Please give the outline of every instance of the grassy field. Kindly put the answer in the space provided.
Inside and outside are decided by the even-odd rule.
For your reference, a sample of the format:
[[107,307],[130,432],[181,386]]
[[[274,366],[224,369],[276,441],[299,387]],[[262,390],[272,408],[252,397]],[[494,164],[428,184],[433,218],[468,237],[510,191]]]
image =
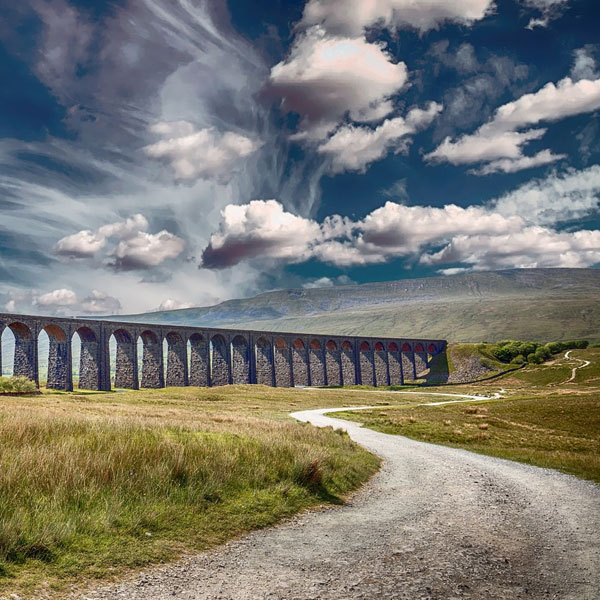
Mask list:
[[[581,363],[576,360],[569,361],[561,358],[541,366],[529,366],[522,370],[491,381],[478,384],[476,389],[481,392],[504,390],[505,398],[501,400],[437,406],[417,406],[409,404],[358,412],[336,413],[337,417],[359,422],[370,428],[387,433],[404,435],[414,439],[443,444],[559,470],[600,483],[600,348],[573,351],[570,356],[593,361],[591,365],[578,371],[575,381],[567,383],[573,367]],[[473,393],[473,386],[455,387],[451,391]]]
[[37,590],[64,591],[95,578],[118,578],[130,570],[214,546],[245,531],[270,524],[306,508],[325,503],[339,503],[378,469],[379,461],[338,432],[321,430],[290,420],[290,411],[329,406],[382,405],[382,409],[344,415],[379,430],[558,469],[600,482],[600,348],[573,352],[573,356],[592,360],[592,365],[578,372],[575,382],[565,383],[578,361],[559,359],[540,366],[533,365],[490,382],[438,389],[443,392],[490,393],[505,388],[505,400],[441,406],[417,406],[433,399],[423,394],[368,393],[368,388],[316,390],[273,389],[261,386],[229,386],[221,388],[171,388],[160,390],[61,393],[49,392],[34,396],[0,398],[0,594]]
[[[272,524],[281,518],[322,503],[338,503],[377,470],[379,460],[350,441],[344,434],[297,423],[285,416],[297,406],[321,405],[316,393],[248,386],[232,386],[218,390],[192,388],[118,393],[48,393],[35,397],[0,397],[0,594],[46,587],[55,591],[87,579],[119,575],[126,569],[165,560],[210,547],[247,530]],[[349,403],[342,391],[327,402]]]

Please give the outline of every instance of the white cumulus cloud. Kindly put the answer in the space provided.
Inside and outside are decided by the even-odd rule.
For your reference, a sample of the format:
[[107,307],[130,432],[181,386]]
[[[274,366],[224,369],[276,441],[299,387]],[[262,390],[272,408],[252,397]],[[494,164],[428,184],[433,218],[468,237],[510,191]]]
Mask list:
[[160,265],[166,260],[175,258],[181,254],[186,246],[184,240],[165,230],[153,234],[148,232],[149,226],[148,220],[141,214],[136,214],[124,220],[108,224],[101,227],[96,231],[84,230],[61,239],[54,246],[55,254],[72,258],[93,258],[98,251],[106,246],[108,240],[113,239],[117,243],[108,249],[107,256],[110,260],[107,264],[114,268],[121,270],[146,269]]
[[195,125],[187,121],[176,121],[174,122],[159,122],[151,128],[152,132],[162,137],[159,141],[144,148],[145,153],[150,157],[161,160],[171,167],[177,179],[183,181],[194,181],[200,178],[217,180],[221,183],[228,183],[235,172],[242,167],[242,160],[260,148],[261,142],[231,131],[220,133],[213,128],[197,129]]
[[191,308],[195,305],[185,302],[181,302],[172,298],[168,298],[161,302],[157,309],[159,311],[165,311],[183,309]]
[[345,171],[355,171],[364,172],[369,164],[384,157],[391,148],[397,153],[402,151],[409,142],[409,136],[421,129],[428,126],[442,109],[440,105],[432,101],[426,109],[413,108],[405,118],[399,117],[385,120],[382,124],[374,129],[349,125],[341,127],[325,142],[318,147],[317,152],[331,156],[330,170],[334,173],[339,173]]
[[298,36],[287,59],[275,65],[270,73],[270,93],[282,98],[283,109],[299,113],[303,117],[300,133],[295,137],[302,138],[323,139],[343,118],[347,112],[354,121],[365,122],[382,119],[394,109],[390,98],[404,86],[407,80],[407,70],[404,62],[395,62],[382,43],[369,43],[363,36],[350,38],[328,37],[322,28],[314,27]]
[[40,295],[35,300],[35,302],[38,306],[56,308],[54,307],[72,306],[78,303],[78,299],[76,293],[70,289],[62,288]]
[[102,314],[109,315],[118,314],[121,309],[121,304],[118,299],[103,292],[96,290],[92,290],[92,292],[82,300],[80,305],[83,312],[90,314]]
[[499,171],[510,172],[559,160],[564,155],[557,155],[548,150],[543,150],[532,156],[523,155],[524,146],[530,141],[540,139],[547,130],[530,128],[523,131],[517,131],[542,122],[552,122],[568,117],[597,110],[600,106],[600,79],[592,80],[582,79],[576,82],[568,77],[555,84],[550,82],[536,92],[527,94],[498,108],[491,120],[480,127],[475,133],[462,136],[455,141],[447,137],[434,151],[426,155],[426,159],[435,162],[449,162],[455,165],[486,163],[474,173],[485,174]]
[[[212,236],[203,254],[203,267],[210,269],[223,269],[247,260],[267,260],[295,263],[313,259],[340,267],[375,264],[401,258],[416,260],[429,265],[453,265],[441,271],[450,273],[460,269],[487,269],[535,266],[557,267],[594,265],[600,261],[600,232],[596,230],[558,231],[556,225],[592,215],[598,211],[600,194],[600,166],[595,166],[579,171],[571,170],[566,173],[528,182],[509,193],[482,205],[463,207],[451,204],[442,207],[426,206],[409,206],[389,201],[357,221],[333,215],[320,222],[290,214],[275,200],[252,202],[246,205],[226,207],[219,231]],[[331,283],[322,279],[318,285],[326,286]]]
[[424,32],[438,27],[445,22],[468,24],[483,18],[494,8],[493,0],[463,0],[456,2],[445,0],[363,0],[358,2],[351,0],[309,0],[305,7],[302,23],[306,25],[323,25],[329,31],[346,35],[360,34],[366,27],[379,26],[392,29],[408,27]]

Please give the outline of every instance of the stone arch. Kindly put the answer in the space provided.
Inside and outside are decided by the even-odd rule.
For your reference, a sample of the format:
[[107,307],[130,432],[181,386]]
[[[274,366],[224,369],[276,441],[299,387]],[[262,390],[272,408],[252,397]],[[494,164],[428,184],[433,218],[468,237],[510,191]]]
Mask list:
[[373,352],[369,343],[365,340],[360,343],[359,363],[361,383],[364,385],[375,385],[373,357]]
[[255,343],[256,383],[270,386],[274,386],[274,371],[272,347],[269,341],[264,337],[259,337]]
[[293,382],[295,386],[305,386],[309,385],[308,370],[308,353],[304,341],[298,337],[292,344],[292,362]]
[[402,352],[411,352],[412,350],[412,348],[410,344],[406,342],[402,344]]
[[68,341],[67,333],[59,326],[53,323],[50,323],[41,328],[47,334],[49,343],[48,348],[48,357],[46,386],[48,389],[73,390],[72,377],[71,345]]
[[229,365],[228,346],[224,336],[220,334],[212,335],[210,342],[211,349],[210,360],[210,375],[211,385],[216,386],[229,385]]
[[247,339],[241,335],[236,335],[231,342],[231,354],[232,360],[231,364],[232,378],[232,383],[237,384],[245,384],[250,382],[250,375],[249,362],[250,358],[249,353],[249,345]]
[[175,387],[188,386],[188,381],[187,348],[187,343],[181,334],[175,331],[170,331],[165,337],[168,346],[167,351],[166,385]]
[[140,336],[143,343],[142,372],[142,379],[141,386],[147,388],[160,388],[164,387],[164,365],[163,346],[160,336],[151,329],[148,329],[141,332]]
[[424,347],[422,343],[417,343],[414,348],[415,352],[423,352],[425,351]]
[[189,383],[194,386],[207,387],[209,384],[209,369],[208,346],[206,338],[200,333],[196,332],[189,337],[190,351]]
[[135,335],[122,326],[112,331],[111,336],[115,338],[116,346],[114,372],[114,385],[116,388],[139,389],[138,360],[138,350],[137,341]]
[[275,339],[274,346],[274,359],[275,385],[278,387],[289,387],[292,385],[291,374],[291,357],[288,345],[283,337],[279,337]]
[[346,340],[342,342],[341,349],[341,362],[342,384],[345,385],[356,385],[356,358],[353,345],[350,341]]
[[101,390],[101,385],[100,378],[101,374],[100,353],[100,349],[99,338],[95,331],[89,326],[81,326],[75,330],[73,335],[77,334],[80,340],[81,347],[79,365],[79,376],[78,387],[82,389]]
[[436,352],[436,348],[434,344],[429,344],[428,349],[428,353],[433,354],[437,353]]
[[34,339],[32,331],[25,323],[16,321],[8,324],[7,328],[13,333],[14,341],[13,376],[24,376],[34,381],[38,382],[37,356],[37,340]]
[[374,346],[373,359],[373,363],[375,383],[376,386],[385,386],[389,385],[388,360],[388,356],[384,345],[381,341],[377,341]]
[[309,356],[309,362],[310,384],[314,386],[321,386],[325,385],[325,364],[320,340],[315,338],[310,341]]
[[333,386],[337,386],[341,385],[341,371],[340,352],[335,341],[331,339],[327,341],[325,348],[325,360],[326,366],[327,384]]
[[402,363],[401,356],[398,344],[395,342],[390,342],[388,346],[388,366],[390,385],[403,385]]

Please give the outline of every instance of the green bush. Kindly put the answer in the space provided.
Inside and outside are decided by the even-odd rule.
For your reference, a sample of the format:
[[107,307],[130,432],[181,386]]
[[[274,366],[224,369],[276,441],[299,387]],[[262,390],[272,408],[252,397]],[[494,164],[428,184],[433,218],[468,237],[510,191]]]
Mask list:
[[528,363],[533,364],[540,364],[543,362],[543,358],[541,358],[538,354],[534,353],[532,353],[527,356],[527,359]]
[[518,355],[510,361],[512,365],[513,364],[522,364],[526,362],[526,361],[525,357],[521,354]]
[[23,376],[14,376],[12,377],[0,377],[0,394],[13,393],[33,393],[37,391],[37,387],[35,382]]

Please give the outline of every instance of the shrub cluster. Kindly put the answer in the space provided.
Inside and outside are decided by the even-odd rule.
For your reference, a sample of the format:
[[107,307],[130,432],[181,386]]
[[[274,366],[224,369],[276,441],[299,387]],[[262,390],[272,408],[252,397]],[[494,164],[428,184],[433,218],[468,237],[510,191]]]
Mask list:
[[0,394],[13,393],[33,393],[37,391],[36,383],[24,376],[14,376],[12,377],[0,377]]
[[529,341],[522,341],[506,340],[493,345],[488,351],[498,360],[502,362],[516,364],[522,364],[526,362],[534,364],[541,364],[551,356],[570,349],[584,349],[588,347],[588,342],[584,340],[575,340],[563,342],[550,342],[545,344]]

